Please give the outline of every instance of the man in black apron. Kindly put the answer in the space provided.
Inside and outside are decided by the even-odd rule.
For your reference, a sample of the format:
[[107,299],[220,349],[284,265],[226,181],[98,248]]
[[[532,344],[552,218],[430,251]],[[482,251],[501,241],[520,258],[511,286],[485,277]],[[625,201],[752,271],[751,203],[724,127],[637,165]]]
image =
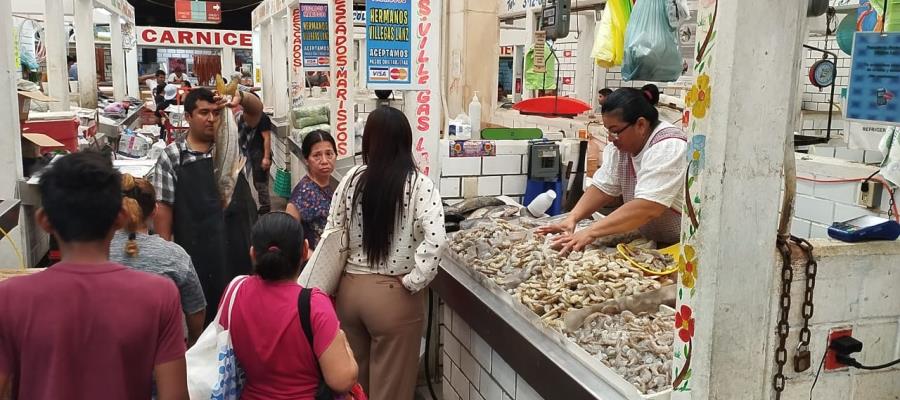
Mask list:
[[[224,209],[215,178],[213,151],[215,147],[216,133],[223,105],[217,102],[210,90],[196,89],[190,92],[185,100],[185,120],[191,125],[186,140],[173,142],[164,151],[150,177],[156,189],[158,206],[154,219],[155,229],[160,236],[168,240],[173,240],[187,251],[198,274],[210,310],[217,306],[225,288],[233,277],[249,273],[252,264],[249,256],[250,242],[250,230],[256,218],[256,208],[248,182],[243,174],[239,174],[235,189],[228,207]],[[207,324],[213,319],[216,313],[207,310]]]

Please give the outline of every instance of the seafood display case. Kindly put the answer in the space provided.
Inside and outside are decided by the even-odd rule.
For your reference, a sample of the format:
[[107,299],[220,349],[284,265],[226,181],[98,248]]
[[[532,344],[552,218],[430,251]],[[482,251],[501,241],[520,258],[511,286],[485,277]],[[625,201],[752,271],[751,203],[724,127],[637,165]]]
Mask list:
[[[632,261],[620,255],[616,248],[619,243],[631,243],[632,250],[647,242],[633,234],[616,236],[585,251],[562,257],[547,246],[546,239],[533,234],[533,228],[543,222],[527,218],[500,219],[487,218],[453,234],[450,247],[432,286],[442,300],[503,358],[517,374],[544,398],[625,399],[669,399],[671,392],[674,322],[674,284],[669,275],[650,274],[628,264]],[[632,251],[633,258],[641,258]]]

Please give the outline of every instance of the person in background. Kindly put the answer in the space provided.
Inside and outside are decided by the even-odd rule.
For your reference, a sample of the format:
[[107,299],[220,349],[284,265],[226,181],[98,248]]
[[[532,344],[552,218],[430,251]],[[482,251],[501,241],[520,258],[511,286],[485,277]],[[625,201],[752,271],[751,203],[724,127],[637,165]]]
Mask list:
[[[149,176],[156,192],[157,208],[154,217],[154,229],[163,239],[172,240],[183,248],[190,256],[201,282],[208,306],[217,304],[226,286],[234,277],[249,272],[251,262],[247,250],[250,246],[250,230],[256,219],[256,210],[249,184],[242,173],[238,175],[230,202],[226,208],[223,203],[215,177],[213,156],[217,127],[221,120],[221,113],[224,103],[220,103],[208,89],[198,88],[191,91],[185,99],[184,116],[189,126],[186,140],[172,142],[159,157]],[[214,313],[206,313],[206,323],[211,322]],[[235,168],[230,164],[222,168]]]
[[235,115],[239,131],[239,143],[252,172],[253,183],[258,197],[258,214],[262,215],[271,211],[271,203],[269,193],[269,170],[272,164],[271,141],[273,127],[271,121],[263,110],[263,103],[255,93],[239,91],[233,98],[232,106],[242,108]]
[[238,90],[244,92],[256,92],[262,89],[258,87],[247,86],[242,83],[243,75],[241,72],[235,72],[231,74],[231,79],[236,82],[238,82]]
[[187,77],[181,67],[179,67],[174,69],[173,73],[168,76],[167,81],[169,83],[180,85],[187,80]]
[[295,219],[282,212],[274,212],[261,217],[252,230],[252,246],[250,252],[253,262],[253,275],[244,279],[235,297],[230,321],[223,314],[223,325],[230,330],[235,354],[246,375],[246,382],[241,395],[241,400],[313,399],[320,379],[316,365],[318,362],[326,384],[335,392],[346,393],[357,383],[358,368],[329,296],[317,289],[312,290],[309,315],[313,336],[312,347],[300,322],[298,300],[302,287],[296,282],[308,253],[308,248],[302,227]]
[[169,278],[175,283],[179,290],[182,310],[184,314],[187,327],[187,339],[188,347],[194,344],[202,332],[207,304],[196,272],[186,251],[176,244],[149,233],[148,224],[156,209],[156,197],[154,188],[150,182],[141,178],[136,178],[128,174],[122,174],[123,205],[128,217],[124,228],[116,232],[111,243],[110,260],[141,271],[153,273]]
[[[602,109],[603,123],[609,133],[609,143],[603,151],[601,168],[593,176],[593,184],[584,194],[570,214],[562,223],[541,228],[538,233],[561,233],[552,244],[563,252],[580,251],[587,245],[604,236],[629,232],[638,229],[647,238],[664,247],[678,242],[681,229],[681,211],[684,204],[684,177],[687,166],[687,137],[680,129],[660,119],[655,105],[660,93],[648,85],[641,89],[619,88],[607,98]],[[588,228],[574,232],[576,224],[619,197],[625,202],[622,206]]]
[[70,399],[150,399],[154,380],[157,400],[188,399],[184,353],[185,347],[178,291],[171,280],[129,268],[109,261],[110,242],[117,227],[127,219],[122,203],[121,177],[113,168],[109,159],[96,152],[85,151],[64,156],[56,161],[42,174],[39,188],[43,206],[35,213],[38,225],[53,236],[59,244],[63,260],[45,271],[0,282],[0,395],[12,390],[12,398],[33,400]]
[[192,88],[192,85],[190,81],[186,80],[182,83],[180,90],[179,88],[179,92],[180,94],[179,97],[179,104],[183,104],[188,94]]
[[71,56],[67,56],[68,74],[70,81],[77,81],[78,77],[77,62],[75,57]]
[[301,222],[308,241],[311,248],[315,248],[326,225],[334,191],[330,184],[331,175],[334,170],[337,151],[335,140],[328,132],[317,130],[307,134],[302,143],[301,151],[308,173],[298,183],[294,188],[286,208],[286,212]]
[[598,111],[601,109],[607,98],[613,92],[611,89],[607,88],[603,88],[598,91],[597,106]]
[[139,77],[139,81],[144,83],[147,86],[151,93],[151,95],[156,102],[158,96],[162,96],[162,91],[166,85],[166,76],[165,72],[161,70],[157,70],[155,73],[151,74],[143,75]]
[[349,258],[336,295],[336,307],[359,366],[359,381],[372,399],[413,400],[424,317],[424,290],[436,275],[442,250],[447,245],[442,202],[437,186],[426,176],[418,171],[412,153],[412,131],[406,116],[394,107],[380,107],[371,113],[367,120],[362,147],[363,165],[350,171],[336,190],[340,197],[333,201],[326,228],[345,227],[349,230]]

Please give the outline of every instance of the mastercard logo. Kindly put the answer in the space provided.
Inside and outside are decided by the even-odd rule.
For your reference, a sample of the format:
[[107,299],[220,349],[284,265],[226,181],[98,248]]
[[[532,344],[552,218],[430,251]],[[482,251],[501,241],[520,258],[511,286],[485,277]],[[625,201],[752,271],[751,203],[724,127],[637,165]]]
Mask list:
[[391,80],[406,80],[408,76],[408,72],[407,69],[403,68],[392,68],[390,71],[390,76]]

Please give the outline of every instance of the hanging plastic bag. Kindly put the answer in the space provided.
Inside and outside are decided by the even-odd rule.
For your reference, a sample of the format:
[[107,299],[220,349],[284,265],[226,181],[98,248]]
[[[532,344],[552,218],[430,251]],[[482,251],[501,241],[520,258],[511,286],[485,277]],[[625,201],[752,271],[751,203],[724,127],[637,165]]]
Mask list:
[[625,41],[625,37],[626,29],[629,23],[632,8],[630,0],[611,0],[607,3],[607,7],[610,11],[610,17],[611,31],[610,38],[613,56],[611,62],[605,63],[597,63],[605,68],[622,65],[624,57]]
[[679,27],[680,23],[689,19],[690,15],[686,0],[666,0],[667,14],[669,24],[673,29],[677,29]]
[[611,7],[605,7],[602,12],[600,21],[595,31],[595,39],[591,56],[595,61],[597,65],[608,68],[613,66],[615,57],[612,36],[612,25],[611,20],[612,18]]
[[554,53],[552,52],[549,44],[545,44],[545,72],[535,72],[534,61],[534,46],[529,50],[525,57],[525,88],[528,90],[555,90],[557,87],[557,72],[556,65],[558,61]]
[[625,40],[625,50],[622,71],[623,80],[637,80],[661,82],[669,82],[677,80],[682,74],[682,57],[677,41],[675,29],[669,24],[667,13],[666,0],[639,0],[635,6],[626,31]]

